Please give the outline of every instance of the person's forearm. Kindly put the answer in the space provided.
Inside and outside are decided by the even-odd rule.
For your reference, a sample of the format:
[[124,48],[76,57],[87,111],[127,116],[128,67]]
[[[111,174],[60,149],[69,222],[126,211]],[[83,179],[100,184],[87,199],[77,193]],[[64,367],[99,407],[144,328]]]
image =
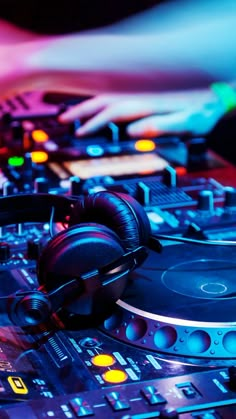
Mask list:
[[172,0],[164,2],[145,11],[136,14],[116,23],[106,27],[106,32],[115,33],[134,33],[138,34],[143,33],[160,33],[161,30],[167,31],[179,28],[199,22],[199,23],[210,22],[219,17],[220,19],[223,17],[227,18],[236,14],[236,4],[235,0]]
[[[204,16],[205,8],[195,16],[193,12],[192,19],[188,8],[188,18],[184,25],[183,15],[179,9],[175,26],[168,26],[168,16],[162,12],[161,16],[165,21],[167,29],[163,23],[158,27],[159,20],[156,12],[156,30],[151,33],[141,33],[141,35],[119,31],[114,33],[101,29],[96,32],[76,34],[67,36],[51,38],[41,41],[29,43],[29,52],[25,60],[29,72],[33,73],[32,81],[36,88],[51,89],[93,94],[108,92],[156,91],[204,87],[217,80],[230,80],[235,78],[236,72],[236,34],[235,30],[236,20],[236,8],[232,2],[232,11],[229,7],[226,12],[219,13],[221,9],[215,8],[212,0],[198,1],[202,6],[207,5],[208,14]],[[209,16],[212,4],[214,13]],[[173,14],[170,13],[170,18],[173,23]],[[226,0],[228,5],[231,0]]]
[[[77,87],[79,91],[83,90],[88,93],[96,94],[105,91],[154,91],[203,86],[207,85],[216,80],[229,80],[235,78],[236,70],[236,44],[230,34],[234,29],[234,21],[225,23],[226,28],[222,28],[223,24],[213,24],[206,27],[191,28],[189,33],[186,29],[174,33],[150,36],[115,35],[111,36],[103,35],[85,35],[70,36],[48,41],[39,42],[30,57],[29,62],[42,86],[63,90]],[[221,32],[221,40],[215,42],[215,32]],[[229,35],[222,33],[224,29],[229,31]]]

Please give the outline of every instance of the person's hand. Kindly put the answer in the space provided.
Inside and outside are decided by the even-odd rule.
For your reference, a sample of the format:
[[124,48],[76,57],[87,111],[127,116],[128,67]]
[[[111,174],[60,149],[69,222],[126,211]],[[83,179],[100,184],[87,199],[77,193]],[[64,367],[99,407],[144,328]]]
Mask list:
[[100,95],[87,100],[70,108],[65,112],[59,116],[59,121],[63,123],[68,123],[78,118],[83,122],[82,126],[77,130],[76,135],[80,136],[89,135],[104,127],[110,122],[116,123],[134,121],[127,125],[127,133],[132,137],[154,137],[166,134],[183,134],[204,135],[212,130],[220,118],[224,115],[225,111],[222,104],[211,89],[204,89],[191,91],[160,93],[156,94],[120,95]]

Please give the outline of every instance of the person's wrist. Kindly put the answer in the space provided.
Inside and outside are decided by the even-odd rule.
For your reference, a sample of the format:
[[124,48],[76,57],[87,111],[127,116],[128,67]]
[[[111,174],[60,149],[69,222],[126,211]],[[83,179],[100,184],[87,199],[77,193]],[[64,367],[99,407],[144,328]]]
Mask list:
[[231,84],[224,82],[214,82],[216,83],[212,83],[210,87],[211,89],[215,94],[218,98],[222,104],[226,113],[233,112],[236,108],[236,92],[235,88]]

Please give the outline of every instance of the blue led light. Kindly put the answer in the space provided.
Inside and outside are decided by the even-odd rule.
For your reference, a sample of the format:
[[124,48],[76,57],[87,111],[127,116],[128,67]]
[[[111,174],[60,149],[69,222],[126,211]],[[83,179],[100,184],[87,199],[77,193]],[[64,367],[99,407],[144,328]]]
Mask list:
[[92,157],[98,157],[104,154],[104,150],[101,146],[97,145],[89,145],[86,149],[87,154]]

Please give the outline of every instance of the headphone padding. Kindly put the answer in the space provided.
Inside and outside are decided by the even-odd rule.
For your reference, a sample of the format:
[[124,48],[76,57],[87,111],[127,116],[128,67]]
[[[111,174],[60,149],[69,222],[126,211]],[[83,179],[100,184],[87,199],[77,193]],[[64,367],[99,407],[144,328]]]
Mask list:
[[132,250],[141,245],[144,245],[148,243],[150,232],[150,224],[144,209],[134,198],[122,193],[116,193],[108,191],[102,191],[82,198],[77,202],[72,210],[69,222],[69,226],[77,224],[89,222],[98,223],[106,226],[115,232],[121,240],[126,250]]
[[[45,247],[39,259],[37,269],[39,284],[48,292],[60,287],[72,279],[77,278],[86,273],[99,269],[121,257],[125,251],[118,236],[111,230],[103,225],[88,223],[90,224],[82,224],[71,227],[57,234]],[[92,293],[84,292],[83,287],[80,289],[81,285],[78,279],[78,293],[73,301],[68,304],[62,304],[60,315],[67,327],[77,327],[75,328],[91,327],[94,323],[103,321],[109,315],[111,315],[115,303],[120,297],[126,288],[128,276],[126,271],[117,281],[109,281],[106,285],[99,288]],[[101,283],[108,278],[101,276],[100,279]]]

